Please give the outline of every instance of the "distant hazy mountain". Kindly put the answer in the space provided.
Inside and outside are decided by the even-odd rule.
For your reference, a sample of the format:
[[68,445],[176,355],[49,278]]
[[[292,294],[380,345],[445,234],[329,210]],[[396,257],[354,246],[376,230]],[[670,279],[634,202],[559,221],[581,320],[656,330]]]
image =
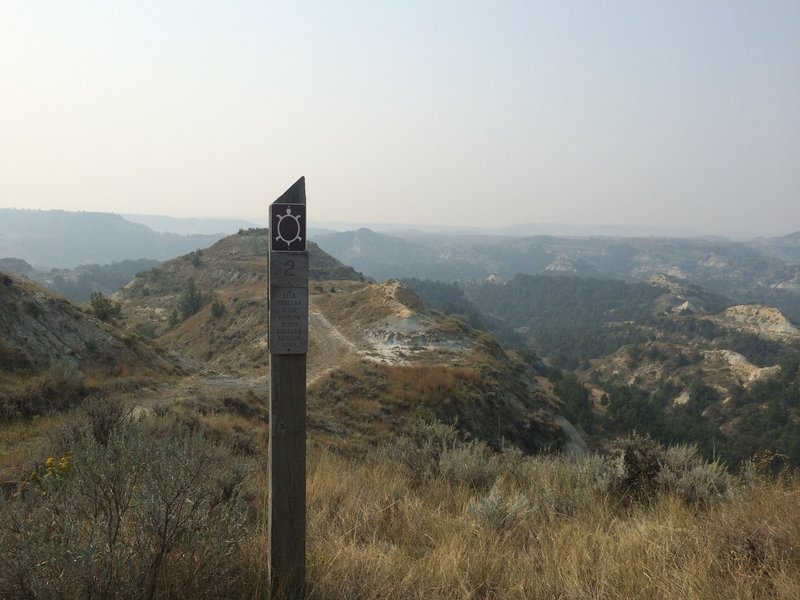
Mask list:
[[639,237],[704,237],[701,231],[686,228],[649,226],[599,225],[576,225],[553,223],[529,223],[509,226],[496,231],[501,234],[520,236],[532,236],[543,235],[572,237],[577,236]]
[[235,233],[239,230],[259,227],[259,225],[249,221],[237,219],[191,218],[181,218],[159,215],[122,214],[121,216],[131,222],[145,225],[155,231],[162,233],[172,233],[182,235],[205,234],[230,234]]
[[0,209],[0,258],[21,258],[39,269],[48,267],[71,268],[84,264],[106,264],[116,261],[144,258],[164,260],[210,245],[222,238],[223,234],[186,236],[169,233],[158,233],[143,225],[131,222],[118,215],[109,213]]
[[37,271],[29,264],[23,260],[15,258],[0,258],[0,272],[17,274],[29,277]]
[[[315,240],[322,249],[367,275],[383,280],[394,278],[414,278],[450,281],[485,277],[498,270],[498,265],[509,265],[514,260],[513,249],[517,241],[509,237],[471,234],[437,234],[414,232],[403,234],[396,232],[389,234],[376,232],[363,228],[356,231],[333,233],[315,236]],[[525,264],[509,269],[510,275],[529,265]]]
[[[159,261],[152,259],[135,259],[121,261],[103,265],[92,264],[82,265],[74,269],[54,268],[48,271],[39,271],[33,270],[27,274],[20,271],[10,271],[19,273],[31,280],[53,292],[60,294],[75,302],[84,302],[89,300],[93,292],[100,292],[106,295],[110,295],[131,281],[137,273],[150,269],[158,265]],[[0,259],[0,271],[4,270],[4,261]]]
[[781,237],[767,238],[760,238],[750,241],[749,245],[759,250],[765,254],[778,258],[792,264],[800,264],[800,231]]
[[429,235],[473,235],[496,236],[514,236],[521,237],[546,235],[551,236],[580,237],[592,236],[615,237],[695,237],[709,237],[700,230],[687,228],[663,226],[609,225],[576,225],[560,223],[524,223],[501,227],[468,227],[443,224],[415,225],[396,223],[359,223],[337,222],[319,222],[317,225],[331,232],[335,231],[340,232],[366,229],[390,235],[401,236],[418,234]]
[[[800,266],[789,264],[750,245],[722,239],[690,238],[534,237],[429,234],[391,235],[361,229],[356,231],[315,236],[320,247],[367,275],[380,279],[411,277],[451,281],[492,277],[507,280],[518,274],[556,274],[619,279],[629,281],[647,281],[651,276],[663,274],[706,287],[741,303],[756,302],[775,305],[795,319],[800,318]],[[792,250],[793,237],[776,239],[786,254]]]
[[427,257],[427,252],[411,242],[399,237],[376,232],[362,227],[356,231],[344,232],[332,232],[325,234],[316,234],[314,238],[322,249],[348,265],[359,264],[362,271],[380,279],[409,276],[423,268]]

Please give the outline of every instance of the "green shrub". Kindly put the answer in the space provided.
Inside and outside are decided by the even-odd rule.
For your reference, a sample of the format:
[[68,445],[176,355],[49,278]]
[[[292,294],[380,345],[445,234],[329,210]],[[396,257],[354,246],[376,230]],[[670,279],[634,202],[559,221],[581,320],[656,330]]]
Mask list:
[[498,456],[482,442],[475,441],[457,443],[454,447],[447,449],[441,456],[439,462],[439,472],[442,477],[454,484],[465,484],[474,489],[483,489],[488,488],[497,480],[499,469],[499,463]]
[[87,417],[89,428],[96,441],[102,445],[106,445],[111,435],[118,431],[129,422],[132,414],[132,407],[123,404],[120,400],[110,398],[106,396],[90,396],[83,401],[82,410]]
[[90,296],[90,306],[93,316],[103,321],[110,321],[120,317],[121,313],[121,304],[114,302],[105,296],[100,292],[92,292]]
[[82,373],[68,362],[58,361],[51,364],[47,371],[39,377],[33,378],[25,385],[16,390],[0,395],[0,422],[8,422],[61,411],[72,407],[85,397],[87,391]]
[[251,390],[249,390],[245,393],[240,395],[226,395],[222,400],[222,406],[228,411],[248,419],[258,418],[268,422],[268,413],[264,400]]
[[475,489],[489,488],[498,477],[500,458],[482,442],[476,440],[468,441],[461,439],[457,430],[452,426],[437,421],[431,422],[417,420],[408,424],[402,435],[385,449],[390,458],[406,465],[417,479],[440,477],[455,485],[464,484]]
[[428,422],[420,420],[410,422],[405,428],[402,435],[385,448],[385,452],[391,459],[403,464],[417,477],[433,477],[439,475],[439,467],[442,455],[449,449],[454,447],[458,440],[458,433],[454,427],[438,422]]
[[531,509],[530,504],[526,497],[521,494],[503,494],[496,482],[488,494],[482,497],[470,499],[466,510],[472,518],[495,531],[500,532],[511,530],[520,524]]
[[136,332],[148,339],[156,339],[156,331],[155,327],[153,323],[140,323],[135,326]]
[[4,370],[14,372],[27,371],[32,365],[26,356],[18,350],[7,345],[4,341],[0,339],[0,371]]
[[664,451],[661,445],[648,436],[634,434],[615,440],[612,445],[609,457],[609,463],[612,470],[611,491],[625,500],[643,500],[651,498],[658,489],[657,480],[664,457]]
[[719,461],[708,462],[702,458],[696,446],[679,445],[669,447],[665,450],[663,463],[658,476],[658,484],[661,490],[676,495],[689,504],[702,505],[707,505],[723,499],[733,490],[733,478]]
[[202,260],[203,252],[202,250],[197,250],[189,253],[189,258],[191,263],[195,268],[199,268],[202,264]]
[[595,490],[619,498],[625,503],[650,500],[659,494],[673,494],[689,505],[706,506],[726,498],[735,491],[734,479],[728,472],[724,465],[717,461],[708,462],[700,454],[696,446],[673,446],[665,448],[647,436],[634,434],[614,441],[608,456],[586,461]]
[[225,313],[225,307],[223,303],[217,298],[212,301],[211,308],[211,315],[214,319],[218,319],[222,317]]
[[199,311],[202,307],[204,303],[203,296],[197,289],[194,278],[190,277],[187,282],[186,287],[179,300],[179,307],[180,315],[184,321]]
[[91,433],[84,434],[68,457],[51,457],[38,471],[29,492],[0,503],[0,597],[121,598],[187,597],[196,598],[234,597],[240,583],[241,544],[246,534],[246,507],[238,493],[247,465],[198,435],[159,436],[143,423],[129,423],[110,432],[104,445]]

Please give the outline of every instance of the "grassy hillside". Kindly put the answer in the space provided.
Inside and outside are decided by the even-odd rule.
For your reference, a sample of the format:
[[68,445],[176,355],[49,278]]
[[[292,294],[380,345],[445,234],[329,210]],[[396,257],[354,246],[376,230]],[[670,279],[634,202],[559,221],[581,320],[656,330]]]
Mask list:
[[[772,474],[772,458],[763,456],[734,478],[718,465],[704,461],[690,448],[663,448],[642,437],[623,439],[605,455],[524,457],[517,451],[492,452],[483,443],[461,439],[452,427],[419,421],[366,455],[336,452],[311,432],[307,479],[308,599],[507,598],[796,598],[800,592],[800,524],[792,516],[800,511],[800,484],[791,473]],[[253,402],[241,397],[204,403],[178,402],[132,419],[120,405],[96,403],[62,421],[61,434],[46,439],[30,478],[0,495],[0,596],[129,598],[266,598],[267,486],[264,468],[266,423]]]

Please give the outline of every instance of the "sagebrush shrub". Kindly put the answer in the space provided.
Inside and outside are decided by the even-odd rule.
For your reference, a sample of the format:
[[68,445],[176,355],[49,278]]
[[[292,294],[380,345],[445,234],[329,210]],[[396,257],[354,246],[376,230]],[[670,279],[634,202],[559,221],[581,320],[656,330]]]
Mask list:
[[701,457],[696,446],[680,445],[669,447],[665,450],[663,461],[658,477],[658,485],[661,490],[676,495],[689,504],[706,505],[723,499],[732,489],[733,479],[722,464],[717,461],[709,462]]
[[454,427],[438,422],[427,422],[420,420],[415,420],[406,425],[402,435],[395,440],[384,449],[385,454],[390,458],[404,465],[417,477],[432,477],[438,475],[441,456],[449,449],[454,447],[458,440],[458,433]]
[[657,478],[660,472],[664,457],[663,447],[651,438],[647,436],[642,436],[635,433],[616,440],[612,444],[609,459],[612,470],[611,490],[624,500],[645,500],[651,498],[658,489]]
[[626,503],[651,500],[659,494],[673,494],[689,505],[706,506],[730,496],[735,490],[735,478],[730,475],[724,465],[718,461],[709,462],[701,456],[696,446],[679,445],[665,448],[648,437],[634,434],[614,441],[608,455],[587,460],[585,464],[591,472],[590,477],[595,490],[618,498]]
[[441,477],[454,484],[465,484],[477,489],[489,487],[497,478],[499,467],[499,459],[484,443],[476,440],[469,441],[461,439],[457,430],[452,426],[437,422],[428,422],[419,420],[411,422],[400,437],[384,449],[384,453],[407,467],[417,479]]
[[455,484],[464,483],[475,489],[482,489],[490,487],[496,480],[498,476],[498,458],[485,444],[475,441],[457,443],[452,447],[445,450],[439,458],[439,472],[442,477]]
[[56,361],[41,375],[30,379],[26,384],[0,395],[0,422],[8,422],[62,411],[71,407],[83,399],[87,392],[84,374],[72,364],[64,361]]
[[228,451],[195,434],[163,436],[143,423],[127,423],[110,431],[104,443],[89,431],[78,441],[71,455],[45,463],[26,493],[0,502],[0,597],[123,598],[151,598],[159,596],[206,598],[230,596],[239,583],[240,545],[246,534],[246,507],[238,492],[248,463],[232,459]]
[[82,404],[82,410],[87,417],[90,429],[95,438],[100,444],[105,445],[111,435],[122,427],[130,420],[132,413],[132,407],[115,398],[101,395],[87,397]]
[[504,494],[496,482],[486,496],[471,499],[467,506],[467,513],[473,518],[496,532],[503,532],[513,529],[521,523],[531,507],[527,498],[521,494]]

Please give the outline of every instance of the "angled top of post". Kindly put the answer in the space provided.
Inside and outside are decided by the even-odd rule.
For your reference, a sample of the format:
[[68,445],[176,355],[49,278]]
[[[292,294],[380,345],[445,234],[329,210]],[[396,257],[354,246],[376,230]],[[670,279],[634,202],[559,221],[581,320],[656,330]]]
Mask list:
[[272,204],[299,204],[306,205],[305,180],[304,176],[301,176],[296,182],[277,199]]

